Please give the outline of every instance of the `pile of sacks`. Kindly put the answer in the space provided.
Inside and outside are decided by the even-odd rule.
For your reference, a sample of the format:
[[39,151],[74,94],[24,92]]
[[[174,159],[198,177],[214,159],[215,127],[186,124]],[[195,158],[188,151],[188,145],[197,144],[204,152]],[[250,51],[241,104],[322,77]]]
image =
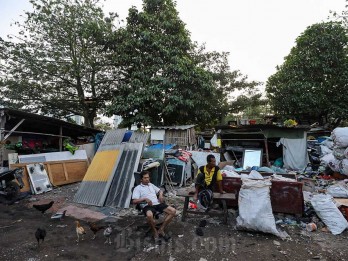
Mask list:
[[321,161],[330,167],[334,171],[348,176],[348,127],[340,128],[342,127],[334,129],[331,135],[332,140],[328,139],[321,143],[321,150],[323,155]]

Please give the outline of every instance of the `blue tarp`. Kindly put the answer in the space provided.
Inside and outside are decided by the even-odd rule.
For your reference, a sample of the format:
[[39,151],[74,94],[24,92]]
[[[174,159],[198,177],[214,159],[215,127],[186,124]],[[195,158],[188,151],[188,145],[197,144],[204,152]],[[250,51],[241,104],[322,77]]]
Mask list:
[[151,145],[146,148],[153,149],[162,149],[167,150],[171,149],[176,145],[174,144],[165,144],[167,145],[159,144],[153,144],[155,145]]
[[130,139],[133,133],[133,131],[129,130],[124,134],[124,136],[122,142],[128,142]]

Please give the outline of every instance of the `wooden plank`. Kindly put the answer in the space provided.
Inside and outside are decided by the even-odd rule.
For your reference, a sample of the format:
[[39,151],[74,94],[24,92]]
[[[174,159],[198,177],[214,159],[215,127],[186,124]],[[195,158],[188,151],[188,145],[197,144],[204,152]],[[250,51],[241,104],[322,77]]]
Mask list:
[[[51,183],[56,186],[78,182],[83,180],[83,178],[89,166],[88,160],[69,160],[65,161],[57,161],[43,162],[45,168],[49,176]],[[30,163],[21,163],[17,164],[11,164],[9,169],[13,169],[19,167],[24,168],[23,177],[23,181],[25,185],[21,191],[23,192],[30,191],[30,187],[29,178],[28,174],[26,170],[26,166]],[[34,164],[33,162],[29,164]]]

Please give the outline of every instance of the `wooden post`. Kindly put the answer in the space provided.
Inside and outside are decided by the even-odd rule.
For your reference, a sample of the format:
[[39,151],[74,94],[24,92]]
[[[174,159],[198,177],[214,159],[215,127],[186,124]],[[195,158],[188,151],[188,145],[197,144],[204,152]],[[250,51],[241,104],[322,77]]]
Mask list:
[[60,136],[59,139],[59,150],[60,152],[63,151],[63,136],[62,138],[63,134],[63,130],[62,126],[60,126],[59,135]]
[[4,152],[5,146],[4,148],[4,143],[5,129],[6,117],[4,110],[0,111],[0,167],[3,167]]
[[266,158],[267,166],[270,167],[271,166],[269,160],[268,144],[268,141],[266,137],[264,140],[265,144],[265,148]]

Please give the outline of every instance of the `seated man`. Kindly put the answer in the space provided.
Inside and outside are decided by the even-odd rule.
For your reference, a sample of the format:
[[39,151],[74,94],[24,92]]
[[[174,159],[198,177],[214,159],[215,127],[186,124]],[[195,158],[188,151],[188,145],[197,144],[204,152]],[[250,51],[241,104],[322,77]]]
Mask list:
[[[164,238],[166,241],[170,238],[164,232],[165,227],[169,224],[176,213],[176,211],[174,208],[167,205],[164,202],[163,192],[157,187],[150,182],[150,171],[143,171],[140,173],[141,183],[134,188],[132,199],[133,204],[145,203],[145,206],[143,208],[143,212],[146,216],[149,224],[153,232],[153,235],[156,243],[160,243],[159,236]],[[167,215],[161,227],[157,230],[155,225],[154,214],[157,212],[165,212]]]
[[225,193],[222,188],[222,177],[221,172],[218,166],[216,166],[216,160],[214,155],[210,154],[207,157],[207,165],[203,166],[200,167],[196,178],[194,200],[197,201],[199,191],[203,189],[210,189],[212,192],[216,183],[217,183],[218,187],[218,191],[222,194]]

